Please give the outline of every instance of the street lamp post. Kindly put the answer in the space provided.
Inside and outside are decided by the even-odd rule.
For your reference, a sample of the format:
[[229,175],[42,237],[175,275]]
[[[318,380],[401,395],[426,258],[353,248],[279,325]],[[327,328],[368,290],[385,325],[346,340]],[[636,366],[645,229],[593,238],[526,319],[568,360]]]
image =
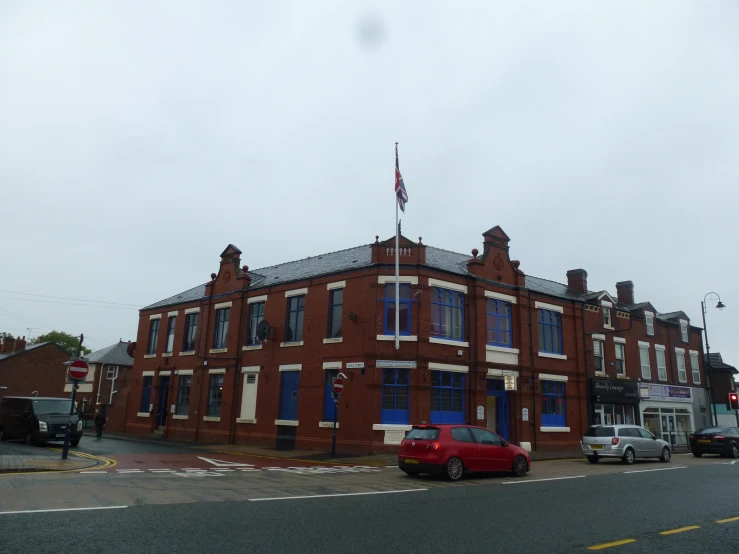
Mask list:
[[710,349],[707,331],[706,318],[706,302],[709,297],[719,299],[716,308],[721,311],[725,306],[722,302],[719,295],[714,292],[708,292],[701,303],[703,323],[706,347],[706,362],[708,371],[706,371],[706,376],[709,393],[710,408],[714,426],[718,425],[713,391],[712,378],[712,372],[710,358]]

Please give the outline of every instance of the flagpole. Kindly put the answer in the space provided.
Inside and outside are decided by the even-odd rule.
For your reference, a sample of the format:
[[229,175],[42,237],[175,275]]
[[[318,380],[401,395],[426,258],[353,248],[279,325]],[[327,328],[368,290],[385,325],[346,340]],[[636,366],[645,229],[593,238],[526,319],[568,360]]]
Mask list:
[[396,197],[396,229],[395,252],[395,296],[396,300],[395,313],[395,347],[397,351],[399,348],[399,310],[400,306],[399,297],[399,236],[400,232],[399,221],[399,204]]

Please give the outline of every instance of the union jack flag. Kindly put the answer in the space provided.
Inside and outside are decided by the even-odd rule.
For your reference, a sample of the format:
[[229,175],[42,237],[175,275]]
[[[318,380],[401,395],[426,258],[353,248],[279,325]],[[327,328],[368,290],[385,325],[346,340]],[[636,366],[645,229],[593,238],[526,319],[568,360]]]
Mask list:
[[402,176],[399,169],[398,149],[398,145],[396,142],[395,147],[396,158],[395,177],[395,190],[397,201],[401,211],[405,212],[405,204],[409,201],[407,192],[404,183]]

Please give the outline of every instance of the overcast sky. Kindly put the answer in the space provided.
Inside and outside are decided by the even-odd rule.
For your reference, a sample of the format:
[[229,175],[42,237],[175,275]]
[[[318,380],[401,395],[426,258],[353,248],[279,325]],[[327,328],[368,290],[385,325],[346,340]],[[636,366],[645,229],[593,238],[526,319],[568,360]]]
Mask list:
[[53,328],[86,335],[88,346],[98,350],[120,339],[134,341],[138,322],[136,308],[81,306],[61,299],[17,295],[25,293],[144,306],[204,282],[218,266],[220,252],[231,242],[243,251],[242,262],[256,268],[367,243],[394,235],[393,142],[400,141],[400,163],[410,198],[402,225],[405,236],[465,254],[481,244],[481,233],[499,223],[511,238],[511,255],[526,273],[563,282],[568,268],[585,267],[591,289],[615,291],[616,281],[633,279],[637,301],[651,301],[660,313],[682,309],[701,326],[700,302],[708,291],[719,292],[728,309],[708,311],[711,346],[739,366],[739,302],[737,209],[739,205],[739,2],[703,2],[551,2],[265,2],[39,2],[6,0],[0,4],[0,331],[37,335]]

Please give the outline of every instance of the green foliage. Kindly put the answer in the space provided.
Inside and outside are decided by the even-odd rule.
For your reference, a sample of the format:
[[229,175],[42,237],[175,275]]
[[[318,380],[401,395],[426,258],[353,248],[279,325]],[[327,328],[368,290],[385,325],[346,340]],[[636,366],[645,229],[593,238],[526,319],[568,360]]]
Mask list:
[[[31,339],[31,344],[35,344],[47,342],[52,342],[66,351],[72,356],[77,356],[79,345],[79,337],[64,332],[54,331],[50,332]],[[86,355],[92,351],[83,345],[82,346],[82,355]]]

